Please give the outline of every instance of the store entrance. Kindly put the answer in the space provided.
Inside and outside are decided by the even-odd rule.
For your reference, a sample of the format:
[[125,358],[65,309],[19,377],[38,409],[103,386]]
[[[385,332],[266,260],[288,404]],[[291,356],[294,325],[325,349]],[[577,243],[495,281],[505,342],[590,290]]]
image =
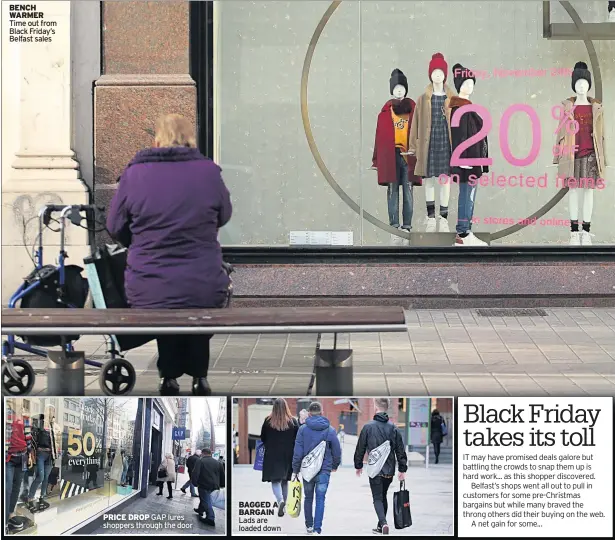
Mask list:
[[151,450],[151,459],[150,480],[150,484],[155,485],[157,481],[157,474],[158,468],[162,460],[162,435],[160,431],[152,427]]

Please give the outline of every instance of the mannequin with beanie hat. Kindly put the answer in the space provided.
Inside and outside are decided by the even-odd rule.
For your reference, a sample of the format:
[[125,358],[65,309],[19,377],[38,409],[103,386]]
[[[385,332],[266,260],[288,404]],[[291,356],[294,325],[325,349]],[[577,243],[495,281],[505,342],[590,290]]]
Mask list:
[[427,215],[426,232],[435,232],[438,227],[435,211],[436,185],[439,185],[439,232],[449,232],[448,220],[448,204],[450,196],[450,181],[440,181],[439,178],[443,175],[447,177],[450,173],[451,144],[450,119],[447,115],[448,101],[455,93],[446,85],[448,74],[448,65],[442,53],[433,54],[428,66],[428,75],[430,82],[423,95],[419,97],[411,126],[409,151],[415,155],[417,162],[415,173],[424,178]]
[[[390,226],[402,232],[409,233],[411,229],[413,210],[413,185],[420,184],[420,179],[414,176],[416,157],[408,155],[408,140],[411,123],[415,108],[415,102],[407,97],[408,89],[408,80],[402,71],[394,68],[389,81],[389,88],[392,98],[385,103],[378,116],[372,164],[372,168],[378,170],[378,184],[387,187],[387,207]],[[391,243],[395,245],[401,245],[410,241],[401,234],[391,234]],[[399,187],[402,187],[402,220],[400,224],[399,209]]]
[[[592,244],[590,231],[594,200],[594,189],[604,185],[605,166],[606,168],[604,145],[604,117],[602,104],[587,95],[592,86],[592,76],[585,62],[580,61],[575,64],[572,75],[571,86],[576,95],[562,102],[564,113],[570,121],[574,120],[576,129],[569,133],[570,122],[563,122],[556,134],[556,147],[565,148],[574,148],[574,154],[554,155],[554,163],[558,165],[558,175],[557,182],[560,187],[569,187],[569,209],[571,224],[569,244],[575,246]],[[581,205],[583,214],[578,213]],[[582,230],[578,228],[582,222]]]
[[[488,244],[476,237],[472,231],[472,220],[474,211],[477,183],[469,180],[479,178],[489,170],[488,166],[463,166],[452,167],[452,179],[459,183],[457,233],[454,245],[458,247],[473,246],[484,246]],[[456,64],[453,68],[454,85],[459,95],[451,98],[448,105],[450,109],[451,120],[459,109],[472,103],[469,99],[474,90],[476,78],[473,72],[460,64]],[[451,126],[452,146],[453,151],[468,140],[478,134],[483,129],[483,120],[477,112],[466,112],[459,117],[459,125],[455,127]],[[488,148],[487,139],[485,138],[464,149],[460,157],[467,159],[480,159],[488,157]]]

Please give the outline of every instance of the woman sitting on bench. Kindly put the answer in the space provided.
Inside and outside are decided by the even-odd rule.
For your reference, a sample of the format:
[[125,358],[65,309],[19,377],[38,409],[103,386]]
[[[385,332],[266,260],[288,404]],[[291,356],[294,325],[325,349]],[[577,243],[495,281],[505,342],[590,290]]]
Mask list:
[[[223,268],[222,253],[218,240],[218,230],[229,221],[232,211],[230,195],[223,181],[220,168],[197,150],[194,128],[187,119],[175,114],[162,117],[156,124],[155,146],[138,152],[123,172],[108,215],[107,226],[111,235],[129,249],[125,281],[127,299],[132,308],[149,309],[223,308],[227,300],[229,277]],[[192,391],[193,395],[211,395],[207,377],[210,355],[210,335],[165,335],[157,338],[160,395],[178,395],[180,389],[177,379],[185,374],[193,376]]]

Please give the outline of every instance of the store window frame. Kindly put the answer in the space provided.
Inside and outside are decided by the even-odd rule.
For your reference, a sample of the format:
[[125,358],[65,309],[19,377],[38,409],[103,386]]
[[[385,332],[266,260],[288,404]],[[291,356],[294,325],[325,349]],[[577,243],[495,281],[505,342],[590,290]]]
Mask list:
[[[476,262],[478,256],[482,262],[510,261],[519,262],[571,261],[584,262],[600,260],[612,261],[615,254],[615,245],[599,244],[591,246],[543,245],[502,245],[496,244],[485,247],[466,247],[461,250],[455,246],[411,246],[397,247],[366,245],[341,247],[319,246],[262,246],[256,245],[222,246],[225,261],[235,264],[332,263],[349,262],[358,264],[367,262],[384,264],[397,263],[437,262],[460,263]],[[190,73],[196,84],[197,96],[197,139],[199,147],[207,157],[214,158],[216,132],[215,103],[215,7],[216,1],[191,1],[189,5],[189,43]]]

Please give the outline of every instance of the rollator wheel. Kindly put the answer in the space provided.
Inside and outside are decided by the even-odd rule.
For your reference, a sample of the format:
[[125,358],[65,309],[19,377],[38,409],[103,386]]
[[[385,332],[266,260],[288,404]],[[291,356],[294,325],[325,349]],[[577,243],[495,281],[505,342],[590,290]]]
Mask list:
[[31,365],[26,361],[18,359],[13,359],[6,362],[2,366],[2,388],[5,393],[16,396],[29,394],[34,386],[35,380],[35,374]]
[[102,391],[107,395],[124,395],[131,392],[136,382],[136,373],[131,363],[124,359],[113,359],[104,364],[101,369],[99,380]]

